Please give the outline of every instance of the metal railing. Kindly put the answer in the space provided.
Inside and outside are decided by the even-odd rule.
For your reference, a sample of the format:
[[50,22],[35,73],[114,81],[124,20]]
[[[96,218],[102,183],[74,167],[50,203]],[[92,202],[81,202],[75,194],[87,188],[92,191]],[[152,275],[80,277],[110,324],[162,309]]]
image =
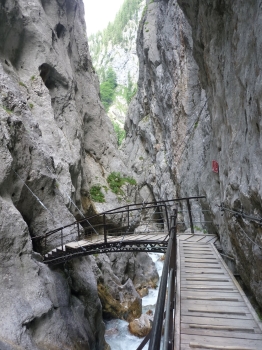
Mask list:
[[97,214],[91,216],[71,223],[50,231],[42,235],[34,237],[32,239],[37,251],[41,253],[43,256],[54,249],[58,249],[62,252],[66,250],[66,244],[83,240],[89,241],[93,244],[100,243],[107,244],[109,239],[115,236],[120,236],[123,242],[126,236],[132,234],[134,241],[138,235],[150,236],[158,235],[162,231],[169,235],[169,225],[168,212],[170,212],[170,208],[168,204],[186,201],[190,224],[191,232],[194,233],[194,228],[193,223],[191,206],[190,201],[206,197],[202,196],[181,198],[152,202],[131,204],[123,206]]

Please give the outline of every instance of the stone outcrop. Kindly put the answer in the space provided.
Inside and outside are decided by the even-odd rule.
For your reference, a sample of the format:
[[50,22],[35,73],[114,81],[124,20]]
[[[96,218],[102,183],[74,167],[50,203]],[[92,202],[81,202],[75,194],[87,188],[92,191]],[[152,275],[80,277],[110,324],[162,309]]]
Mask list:
[[119,318],[124,319],[130,322],[136,318],[140,317],[142,312],[142,301],[140,292],[149,287],[155,285],[158,279],[158,274],[154,265],[150,257],[145,253],[137,253],[137,254],[125,252],[126,253],[119,253],[101,254],[97,255],[95,258],[97,266],[94,269],[95,274],[98,282],[98,292],[102,305],[104,318]]
[[[222,217],[218,207],[223,201],[226,206],[240,210],[242,204],[244,212],[260,218],[262,214],[261,201],[261,144],[260,140],[261,118],[261,69],[260,65],[261,47],[261,6],[259,1],[244,2],[214,1],[169,0],[165,1],[147,2],[147,11],[140,24],[137,45],[140,66],[137,96],[132,100],[126,123],[127,138],[124,150],[127,155],[126,161],[136,174],[140,186],[148,189],[156,199],[167,199],[192,195],[206,195],[206,199],[193,205],[193,211],[199,211],[198,221],[205,220],[211,222],[204,227],[208,230],[219,234],[223,248],[226,253],[235,257],[237,268],[246,285],[251,289],[262,306],[261,264],[261,230],[260,226],[245,220],[232,218],[228,213]],[[219,162],[219,174],[212,172],[212,159]],[[188,217],[183,217],[185,221],[188,225]],[[210,211],[201,213],[202,209]]]

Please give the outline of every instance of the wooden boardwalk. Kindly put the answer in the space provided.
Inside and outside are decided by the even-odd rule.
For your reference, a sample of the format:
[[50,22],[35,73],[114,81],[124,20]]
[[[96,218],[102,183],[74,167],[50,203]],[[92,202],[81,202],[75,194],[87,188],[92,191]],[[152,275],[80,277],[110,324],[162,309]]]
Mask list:
[[222,259],[214,245],[216,241],[215,236],[209,235],[199,235],[180,235],[178,238],[178,259],[177,282],[176,319],[175,350],[202,349],[207,349],[211,350],[215,349],[240,350],[262,350],[262,337],[261,324],[254,310],[237,282]]

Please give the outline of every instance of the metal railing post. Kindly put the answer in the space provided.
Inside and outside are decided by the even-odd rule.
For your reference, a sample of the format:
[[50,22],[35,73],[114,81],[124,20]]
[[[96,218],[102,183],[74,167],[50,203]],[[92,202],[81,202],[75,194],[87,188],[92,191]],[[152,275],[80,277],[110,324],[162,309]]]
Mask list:
[[64,250],[63,245],[63,229],[61,229],[61,240],[62,252]]
[[130,222],[129,209],[129,205],[127,206],[128,214],[128,229],[129,227]]
[[[166,310],[165,330],[164,333],[164,345],[163,350],[169,350],[170,347],[169,344],[171,345],[172,344],[173,324],[173,293],[172,295],[173,289],[173,282],[174,284],[173,277],[173,271],[174,273],[173,267],[170,271],[169,275],[168,290],[168,296]],[[172,324],[171,333],[170,335],[170,327]]]
[[79,223],[77,223],[77,228],[78,236],[78,240],[80,240],[80,234]]
[[191,207],[189,199],[185,200],[187,201],[187,205],[189,216],[191,229],[191,233],[194,233],[193,221],[192,218]]
[[168,216],[167,205],[165,205],[165,211],[167,224],[168,232],[170,231],[170,225]]
[[104,243],[107,243],[106,226],[106,217],[104,213],[103,217],[103,221],[104,233]]

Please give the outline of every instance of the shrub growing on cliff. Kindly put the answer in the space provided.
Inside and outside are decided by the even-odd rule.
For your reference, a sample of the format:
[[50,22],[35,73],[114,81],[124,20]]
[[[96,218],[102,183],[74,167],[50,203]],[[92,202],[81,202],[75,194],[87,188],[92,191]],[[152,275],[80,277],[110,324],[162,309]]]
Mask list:
[[107,181],[112,192],[118,195],[124,195],[124,193],[122,189],[120,188],[126,183],[128,183],[132,185],[136,185],[136,180],[130,177],[122,177],[120,173],[121,172],[113,172],[108,176]]
[[95,185],[91,187],[90,191],[91,199],[96,202],[103,203],[105,202],[105,197],[101,190],[101,186],[99,185]]
[[112,121],[112,122],[114,129],[115,132],[117,136],[117,141],[119,147],[122,143],[123,139],[124,139],[126,134],[124,129],[122,129],[118,123]]

